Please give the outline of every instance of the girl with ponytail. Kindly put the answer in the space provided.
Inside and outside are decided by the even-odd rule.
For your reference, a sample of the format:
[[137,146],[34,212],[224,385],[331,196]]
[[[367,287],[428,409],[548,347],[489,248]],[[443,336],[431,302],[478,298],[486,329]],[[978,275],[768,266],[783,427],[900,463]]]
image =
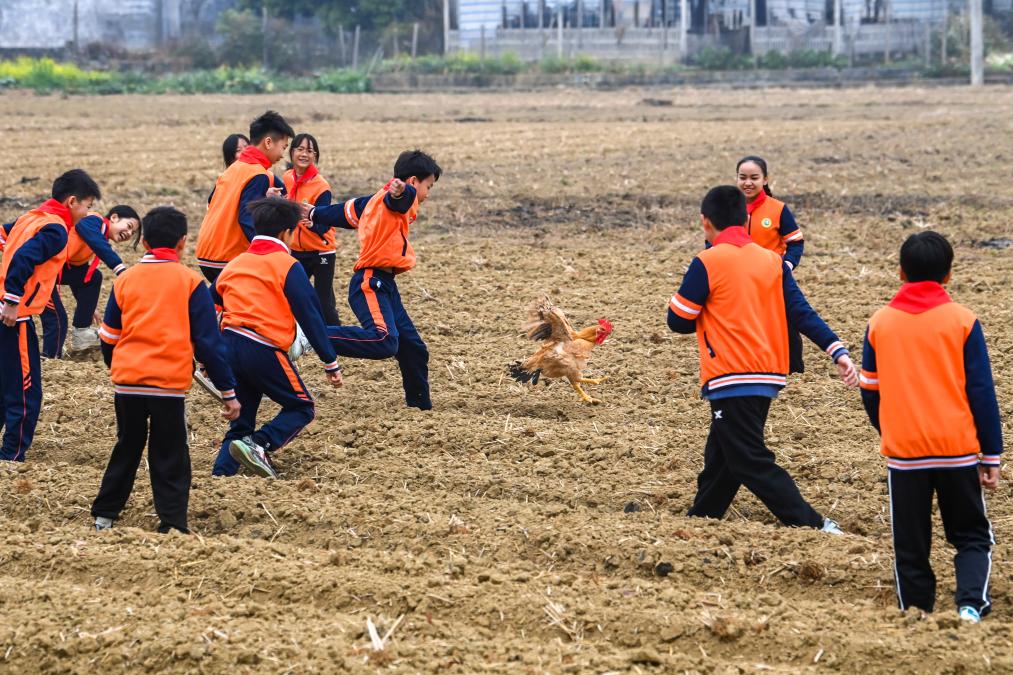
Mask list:
[[[781,201],[774,198],[769,185],[769,175],[767,162],[759,156],[746,156],[736,164],[736,183],[747,199],[747,230],[754,242],[779,254],[792,271],[797,267],[803,254],[804,246],[803,235],[790,209]],[[803,372],[802,343],[799,331],[789,324],[789,344],[790,372]]]

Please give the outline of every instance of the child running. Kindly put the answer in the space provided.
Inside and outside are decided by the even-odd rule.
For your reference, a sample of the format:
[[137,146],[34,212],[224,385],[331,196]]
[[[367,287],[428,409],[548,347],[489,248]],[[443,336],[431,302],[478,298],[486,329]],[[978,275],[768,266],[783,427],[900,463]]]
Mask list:
[[97,530],[108,529],[119,516],[131,493],[143,451],[148,445],[148,464],[159,531],[165,533],[172,529],[188,533],[187,514],[191,475],[184,397],[192,382],[191,365],[195,355],[203,362],[213,382],[223,392],[223,418],[233,421],[241,410],[234,391],[234,379],[226,361],[224,344],[217,328],[215,310],[206,285],[200,276],[179,262],[187,237],[187,218],[175,208],[164,206],[150,210],[142,222],[142,242],[147,252],[139,263],[115,279],[100,332],[105,363],[111,368],[117,424],[117,440],[91,511]]
[[101,197],[100,188],[84,170],[74,169],[58,177],[52,186],[52,198],[20,217],[8,231],[0,273],[0,284],[3,288],[0,335],[0,418],[4,426],[0,460],[23,461],[33,439],[42,403],[42,389],[39,347],[32,317],[41,314],[50,300],[67,258],[68,231],[88,213],[93,202]]
[[100,341],[97,331],[92,326],[98,306],[103,276],[99,268],[100,263],[104,263],[116,276],[128,269],[109,241],[118,243],[128,241],[139,227],[139,216],[131,206],[117,204],[104,217],[98,213],[90,213],[79,221],[69,234],[67,249],[68,260],[62,272],[60,284],[54,289],[52,300],[40,317],[43,328],[42,355],[48,358],[60,358],[64,350],[64,343],[68,334],[67,317],[60,294],[60,286],[69,287],[77,303],[73,318],[68,353],[79,353],[99,347]]
[[[301,263],[308,277],[312,279],[323,313],[326,325],[340,325],[333,285],[335,272],[336,246],[334,228],[329,226],[314,226],[310,221],[301,221],[293,234],[291,244],[292,255]],[[318,171],[317,165],[320,155],[319,145],[315,137],[307,133],[300,133],[293,140],[290,150],[290,157],[293,167],[284,174],[283,178],[288,198],[294,202],[326,207],[331,204],[332,196],[331,186]]]
[[305,207],[306,216],[313,224],[356,229],[360,243],[360,255],[355,265],[348,292],[349,304],[362,326],[329,326],[328,330],[331,342],[338,355],[357,358],[375,359],[396,358],[400,367],[407,406],[427,410],[432,408],[428,375],[429,351],[402,302],[395,279],[396,275],[409,271],[415,266],[416,257],[409,239],[409,229],[442,171],[434,159],[420,150],[402,152],[395,164],[393,178],[376,194],[325,207]]
[[887,459],[890,512],[895,559],[896,590],[900,608],[916,607],[930,613],[934,609],[936,578],[930,563],[933,493],[937,498],[946,538],[956,550],[954,561],[956,576],[955,601],[960,619],[977,624],[991,609],[989,585],[993,539],[982,488],[994,489],[998,486],[1000,458],[1003,447],[1000,415],[983,329],[972,311],[952,301],[943,286],[950,280],[954,251],[941,234],[929,231],[911,235],[900,248],[901,288],[889,304],[873,314],[866,332],[861,373],[862,399],[871,423],[881,434],[881,452]]
[[[790,270],[794,271],[800,263],[804,249],[803,235],[791,211],[784,202],[775,199],[769,186],[768,165],[762,157],[748,156],[738,161],[736,168],[737,185],[746,197],[748,218],[746,228],[752,239],[759,245],[780,255]],[[789,373],[804,373],[804,362],[802,356],[803,345],[798,328],[788,325],[789,353]]]
[[[230,362],[236,377],[236,394],[242,407],[241,415],[231,423],[213,468],[213,475],[234,476],[241,465],[259,476],[277,478],[277,473],[269,457],[286,445],[315,418],[314,402],[287,352],[295,337],[297,320],[311,346],[323,362],[327,380],[334,388],[342,385],[341,370],[330,342],[315,292],[302,267],[291,255],[287,244],[302,217],[299,205],[281,198],[266,198],[249,204],[249,211],[257,233],[248,249],[225,267],[211,289],[216,302],[223,307],[222,326],[230,351]],[[265,395],[281,406],[281,411],[268,423],[256,429],[257,413]]]
[[742,484],[752,491],[783,524],[790,526],[816,528],[835,535],[843,533],[834,521],[821,515],[805,501],[791,476],[777,464],[774,454],[764,445],[764,429],[771,401],[786,384],[788,369],[786,316],[833,359],[845,384],[856,387],[859,379],[846,348],[810,305],[779,256],[756,245],[746,231],[747,215],[745,197],[735,185],[711,188],[702,202],[701,211],[704,235],[711,246],[692,260],[677,294],[670,301],[667,324],[675,333],[696,333],[699,347],[702,394],[711,406],[711,426],[704,453],[704,467],[698,477],[698,490],[688,516],[722,518]]

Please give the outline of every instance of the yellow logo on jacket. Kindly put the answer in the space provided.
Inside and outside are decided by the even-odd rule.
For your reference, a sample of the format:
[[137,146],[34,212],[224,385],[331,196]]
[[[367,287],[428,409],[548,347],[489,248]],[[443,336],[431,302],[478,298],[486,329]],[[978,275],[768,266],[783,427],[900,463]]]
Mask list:
[[772,222],[770,218],[764,218],[761,223],[764,228],[768,229],[772,226]]

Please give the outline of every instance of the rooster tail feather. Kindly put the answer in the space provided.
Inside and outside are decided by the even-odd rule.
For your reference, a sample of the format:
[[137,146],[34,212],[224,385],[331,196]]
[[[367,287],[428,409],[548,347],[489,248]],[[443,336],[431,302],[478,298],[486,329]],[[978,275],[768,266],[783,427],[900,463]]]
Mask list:
[[510,377],[519,382],[536,384],[542,371],[539,369],[532,372],[525,370],[521,362],[517,361],[508,365],[508,373]]

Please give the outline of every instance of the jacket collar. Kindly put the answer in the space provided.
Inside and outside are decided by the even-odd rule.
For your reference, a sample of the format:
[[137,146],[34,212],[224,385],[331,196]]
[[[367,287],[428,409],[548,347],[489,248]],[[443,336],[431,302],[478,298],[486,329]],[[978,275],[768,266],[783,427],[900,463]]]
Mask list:
[[898,292],[888,306],[910,314],[918,314],[953,301],[941,284],[934,281],[923,281],[906,283],[902,285]]
[[745,246],[747,244],[752,243],[752,239],[746,230],[744,226],[733,226],[720,231],[714,241],[713,246],[726,243],[739,247]]
[[59,217],[64,222],[65,226],[69,229],[73,227],[73,219],[69,208],[64,205],[60,202],[54,199],[49,199],[38,207],[36,210]]
[[248,145],[242,151],[237,161],[249,164],[259,164],[266,169],[271,169],[272,163],[268,157],[258,148],[252,145]]
[[754,211],[758,209],[763,203],[765,203],[768,197],[765,190],[761,190],[759,194],[752,203],[747,203],[747,214],[751,215]]
[[281,252],[290,253],[290,249],[280,240],[273,237],[258,235],[251,242],[248,252],[257,255],[265,255],[276,252]]

